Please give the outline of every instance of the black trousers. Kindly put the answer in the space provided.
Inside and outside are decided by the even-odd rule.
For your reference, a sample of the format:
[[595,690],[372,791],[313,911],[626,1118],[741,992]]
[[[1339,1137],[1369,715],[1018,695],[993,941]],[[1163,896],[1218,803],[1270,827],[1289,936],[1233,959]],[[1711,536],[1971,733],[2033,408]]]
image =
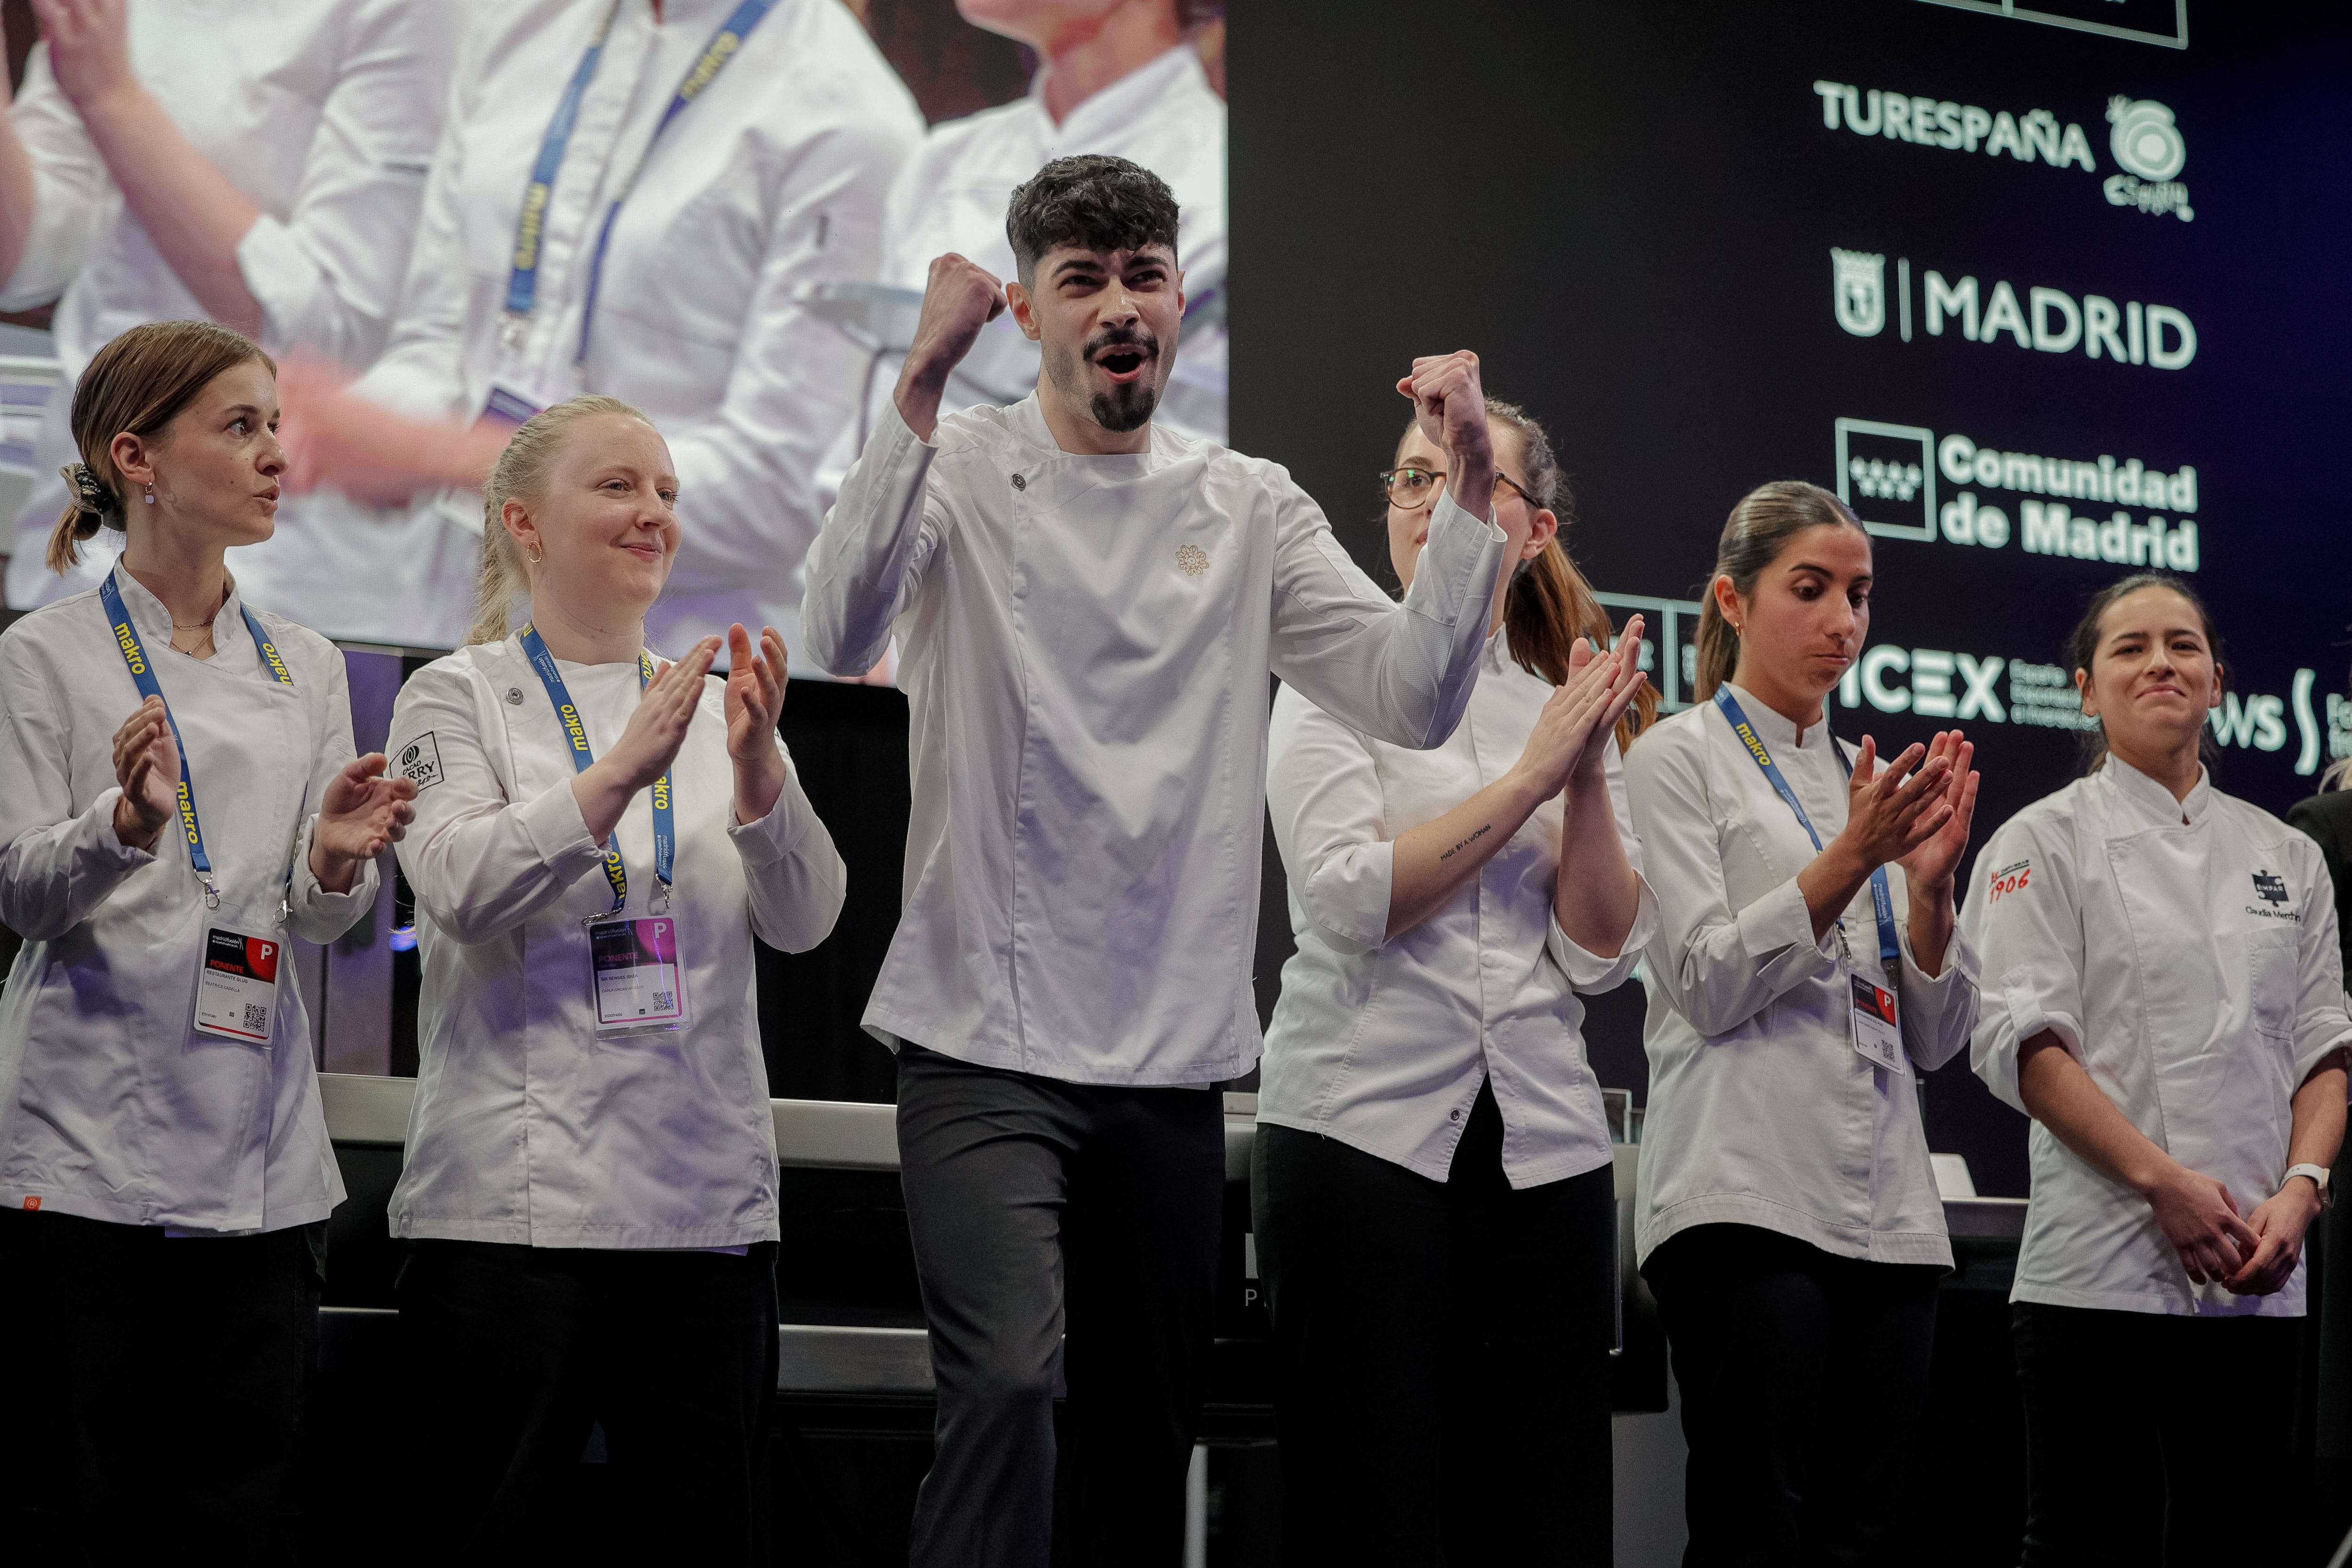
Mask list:
[[2282,1510],[2288,1531],[2298,1526],[2306,1509],[2289,1477],[2302,1318],[2194,1318],[2021,1302],[2013,1307],[2013,1333],[2028,1427],[2028,1516],[2021,1562],[2029,1568],[2077,1568],[2107,1563],[2148,1568],[2264,1559],[2278,1549]]
[[1262,1123],[1253,1157],[1254,1236],[1272,1316],[1283,1483],[1284,1558],[1287,1564],[1454,1565],[1609,1563],[1612,1551],[1612,1443],[1609,1354],[1613,1339],[1613,1175],[1609,1167],[1515,1192],[1501,1170],[1502,1121],[1490,1087],[1480,1091],[1445,1182],[1433,1181],[1333,1139]]
[[[1049,1563],[1139,1568],[1181,1561],[1184,1481],[1206,1383],[1223,1173],[1222,1098],[1199,1089],[1095,1087],[982,1067],[904,1045],[898,1056],[898,1124],[904,1191],[928,1322],[938,1397],[935,1458],[918,1496],[908,1561],[917,1568],[1004,1568]],[[1056,1454],[1053,1414],[1057,1357],[1068,1397],[1064,1541],[1054,1541]]]
[[1900,1560],[1889,1531],[1907,1495],[1906,1473],[1928,1383],[1939,1266],[1877,1263],[1843,1258],[1761,1228],[1721,1223],[1693,1227],[1660,1244],[1644,1266],[1667,1332],[1687,1447],[1685,1567],[1893,1563]]
[[428,1239],[413,1242],[395,1289],[413,1371],[417,1483],[400,1489],[418,1504],[419,1552],[436,1562],[509,1564],[534,1561],[555,1531],[549,1513],[597,1424],[603,1427],[622,1551],[651,1560],[720,1565],[766,1560],[766,1437],[775,1393],[779,1348],[773,1242],[752,1245],[745,1254],[562,1249]]
[[316,1358],[324,1223],[247,1237],[168,1239],[160,1227],[126,1226],[51,1212],[0,1211],[0,1385],[12,1435],[0,1496],[0,1551],[24,1563],[142,1563],[185,1559],[239,1564],[293,1563],[299,1552],[303,1424]]

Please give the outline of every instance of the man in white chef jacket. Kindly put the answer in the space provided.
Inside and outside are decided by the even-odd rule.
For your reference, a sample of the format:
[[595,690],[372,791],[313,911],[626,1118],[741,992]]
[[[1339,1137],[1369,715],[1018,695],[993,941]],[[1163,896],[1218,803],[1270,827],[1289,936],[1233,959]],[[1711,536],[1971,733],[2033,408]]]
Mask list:
[[[1045,1563],[1052,1541],[1056,1356],[1070,1396],[1073,1561],[1175,1563],[1181,1549],[1182,1490],[1207,1365],[1223,1177],[1223,1107],[1210,1086],[1249,1071],[1260,1050],[1251,977],[1261,846],[1269,670],[1367,734],[1423,748],[1450,735],[1470,695],[1504,538],[1489,514],[1493,468],[1475,356],[1422,359],[1400,385],[1448,455],[1450,495],[1436,507],[1423,563],[1401,606],[1351,565],[1315,504],[1276,466],[1153,425],[1177,348],[1185,298],[1176,200],[1160,178],[1123,158],[1058,159],[1013,193],[1007,227],[1019,280],[1008,286],[960,255],[933,261],[917,338],[895,392],[810,553],[803,626],[812,654],[836,674],[865,671],[896,632],[911,717],[912,808],[902,917],[864,1021],[899,1052],[898,1123],[904,1184],[940,1390],[936,1459],[916,1509],[912,1563]],[[1022,333],[1043,349],[1034,392],[1013,404],[940,415],[949,373],[1006,303]]]

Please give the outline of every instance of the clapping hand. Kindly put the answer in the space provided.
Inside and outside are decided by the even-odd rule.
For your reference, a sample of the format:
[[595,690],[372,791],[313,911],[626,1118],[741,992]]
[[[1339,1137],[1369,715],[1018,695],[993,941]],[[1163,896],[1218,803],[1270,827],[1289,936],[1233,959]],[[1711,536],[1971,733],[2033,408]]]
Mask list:
[[85,114],[110,95],[138,85],[130,60],[128,0],[31,0],[42,38],[48,43],[52,73],[68,99]]
[[148,696],[121,726],[112,740],[112,752],[116,777],[122,792],[114,809],[113,824],[118,840],[128,848],[152,849],[163,826],[174,815],[181,761],[176,738],[161,696]]
[[310,864],[313,875],[328,892],[347,892],[356,883],[361,867],[403,839],[415,816],[415,782],[406,777],[384,778],[385,756],[378,751],[346,763],[327,787],[312,839]]
[[1948,895],[1967,847],[1980,776],[1971,768],[1974,744],[1966,741],[1959,730],[1937,733],[1927,752],[1931,762],[1939,758],[1947,765],[1941,803],[1948,810],[1941,824],[1898,860],[1912,887],[1931,894]]
[[1580,639],[1571,653],[1570,679],[1557,687],[1540,713],[1517,766],[1541,797],[1547,799],[1567,789],[1585,787],[1602,778],[1607,737],[1638,694],[1647,677],[1637,668],[1644,621],[1637,615],[1629,622],[1614,651],[1595,654],[1590,643]]
[[736,772],[736,815],[740,822],[756,821],[772,810],[785,781],[786,767],[776,742],[777,727],[786,691],[787,656],[782,638],[773,627],[762,627],[760,650],[755,653],[747,630],[739,622],[729,631],[730,663],[726,695],[729,752]]
[[1849,812],[1846,826],[1838,836],[1865,872],[1891,862],[1899,862],[1946,828],[1955,810],[1945,787],[1953,764],[1946,749],[1930,756],[1927,747],[1916,743],[1883,767],[1877,760],[1874,737],[1864,737],[1849,781]]

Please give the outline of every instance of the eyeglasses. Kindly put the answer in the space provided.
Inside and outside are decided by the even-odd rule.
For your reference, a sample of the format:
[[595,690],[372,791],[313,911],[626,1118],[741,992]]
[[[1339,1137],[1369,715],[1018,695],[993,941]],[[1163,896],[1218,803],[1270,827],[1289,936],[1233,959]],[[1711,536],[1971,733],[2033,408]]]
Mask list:
[[[1383,471],[1377,476],[1390,504],[1405,510],[1416,510],[1431,504],[1437,490],[1443,487],[1447,476],[1444,473],[1410,465]],[[1533,506],[1537,503],[1523,486],[1497,471],[1494,483],[1507,488]]]

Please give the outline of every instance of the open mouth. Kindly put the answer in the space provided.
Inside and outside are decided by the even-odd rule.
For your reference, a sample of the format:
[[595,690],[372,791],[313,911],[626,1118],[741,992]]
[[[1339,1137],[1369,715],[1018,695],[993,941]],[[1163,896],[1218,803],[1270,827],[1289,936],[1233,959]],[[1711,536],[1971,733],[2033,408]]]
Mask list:
[[1127,345],[1110,347],[1097,355],[1096,362],[1115,383],[1130,382],[1139,377],[1149,357],[1141,348]]

